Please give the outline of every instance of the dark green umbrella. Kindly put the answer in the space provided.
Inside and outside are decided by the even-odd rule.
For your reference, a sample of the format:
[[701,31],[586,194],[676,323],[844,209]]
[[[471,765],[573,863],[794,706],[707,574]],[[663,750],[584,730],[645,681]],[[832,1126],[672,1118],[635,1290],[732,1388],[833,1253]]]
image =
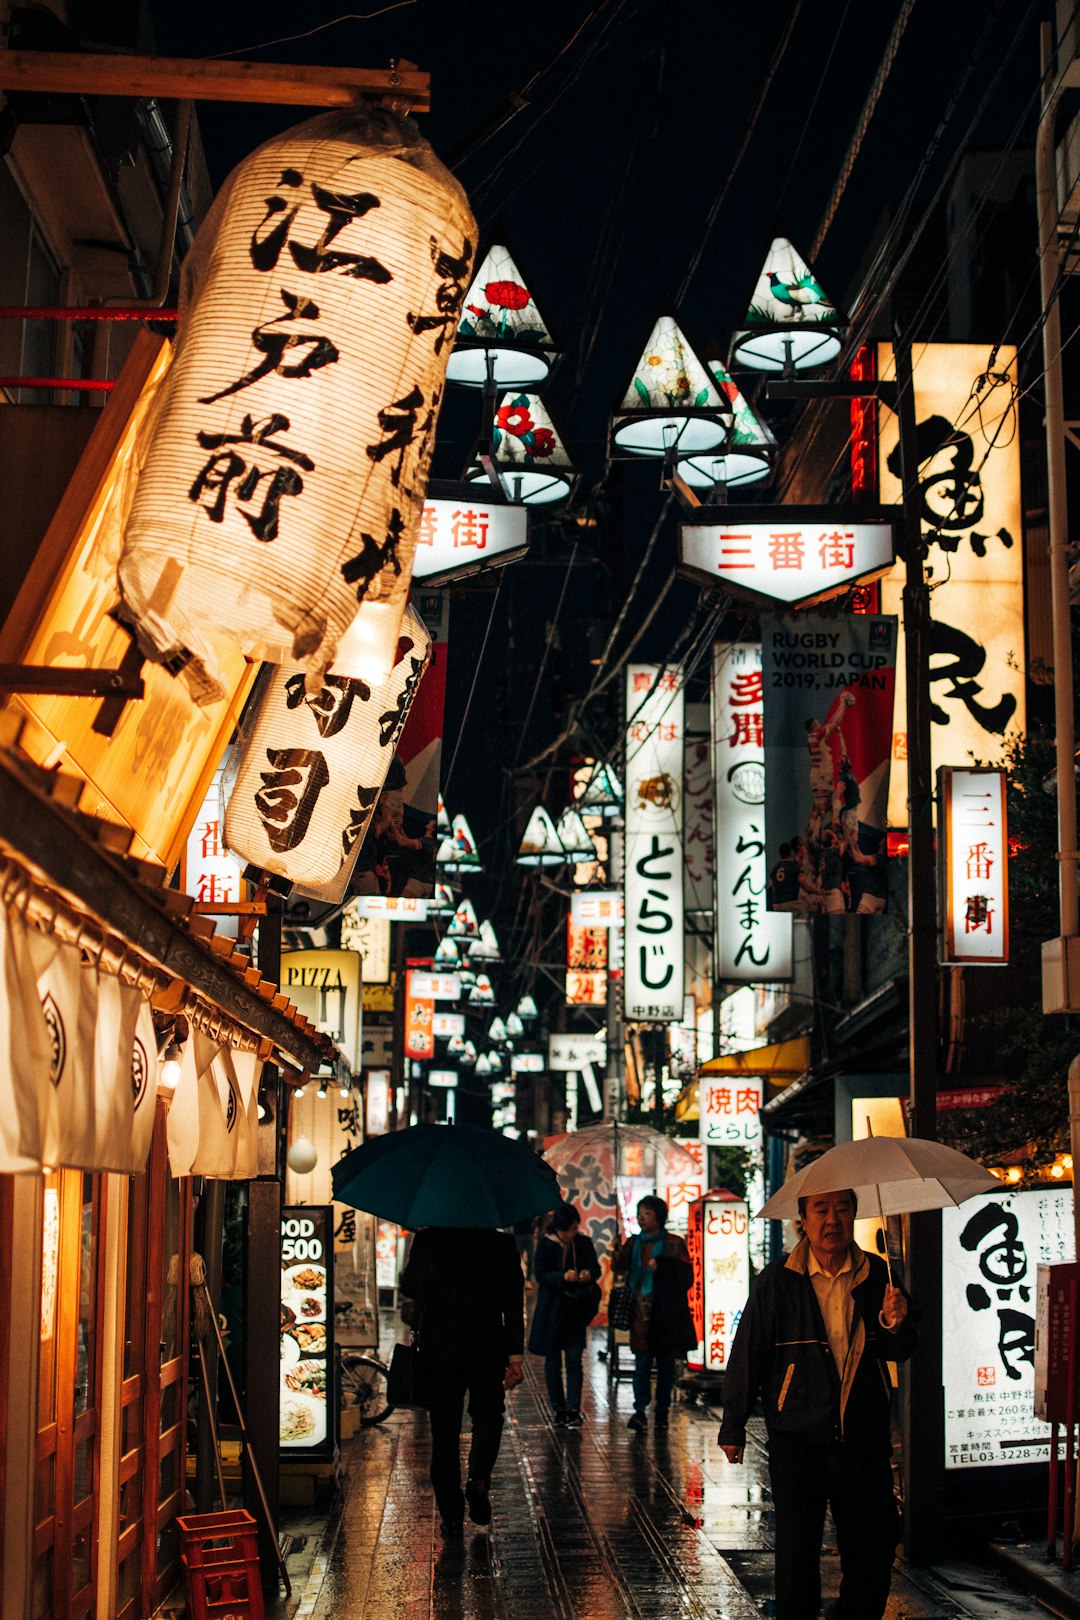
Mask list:
[[419,1125],[373,1138],[346,1154],[331,1169],[334,1199],[412,1230],[427,1227],[503,1227],[554,1208],[563,1200],[555,1172],[526,1144],[491,1130],[465,1125]]

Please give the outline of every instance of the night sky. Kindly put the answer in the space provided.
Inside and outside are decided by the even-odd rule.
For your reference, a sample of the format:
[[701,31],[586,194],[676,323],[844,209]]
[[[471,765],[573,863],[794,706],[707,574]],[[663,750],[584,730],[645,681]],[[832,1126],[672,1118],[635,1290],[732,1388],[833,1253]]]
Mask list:
[[[446,804],[468,815],[489,865],[487,904],[504,930],[518,909],[513,869],[515,785],[519,818],[540,789],[560,808],[570,753],[612,746],[618,712],[611,701],[594,704],[573,744],[547,763],[556,773],[515,779],[510,767],[542,749],[563,727],[566,701],[581,694],[663,504],[657,464],[605,466],[608,417],[643,346],[661,298],[678,299],[684,330],[698,348],[727,343],[778,223],[805,254],[817,231],[901,5],[844,3],[731,5],[720,0],[610,0],[593,8],[569,3],[456,6],[409,0],[367,20],[344,20],[302,39],[283,40],[341,15],[327,0],[242,6],[156,2],[151,5],[158,50],[176,56],[231,54],[273,60],[380,67],[405,58],[431,73],[433,110],[419,125],[445,161],[557,55],[528,92],[529,106],[456,167],[480,223],[482,247],[500,220],[534,295],[566,353],[543,393],[584,476],[575,509],[595,522],[537,520],[531,560],[454,594],[444,776],[459,738]],[[909,186],[971,60],[977,62],[919,192],[918,218],[959,145],[1033,144],[1039,15],[1053,11],[1016,0],[924,0],[917,4],[815,271],[836,302],[851,298],[867,248]],[[296,109],[203,105],[198,116],[215,184],[250,148],[305,116]],[[459,477],[479,431],[480,395],[452,388],[440,424],[434,474]],[[634,656],[661,659],[698,613],[698,591],[680,579]],[[675,519],[669,512],[654,561],[629,614],[619,651],[672,571]],[[728,178],[776,48],[794,13],[793,30],[737,174]],[[575,538],[578,564],[566,589],[556,644],[544,652]],[[465,707],[489,616],[490,637],[463,731]],[[1017,334],[996,330],[969,334],[990,342]],[[723,187],[723,203],[709,232],[706,221]]]

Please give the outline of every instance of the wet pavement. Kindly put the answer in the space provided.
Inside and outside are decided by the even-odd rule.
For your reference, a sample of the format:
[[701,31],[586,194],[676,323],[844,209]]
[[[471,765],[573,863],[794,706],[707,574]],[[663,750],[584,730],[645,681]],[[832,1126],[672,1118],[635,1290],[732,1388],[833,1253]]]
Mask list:
[[[668,1432],[633,1433],[624,1426],[633,1408],[629,1380],[609,1381],[598,1334],[587,1358],[584,1429],[556,1429],[549,1420],[540,1361],[528,1358],[525,1383],[508,1398],[508,1419],[492,1489],[494,1517],[490,1531],[476,1531],[467,1522],[464,1548],[444,1549],[427,1479],[428,1441],[425,1413],[399,1412],[349,1442],[345,1455],[346,1491],[310,1552],[288,1613],[289,1620],[594,1620],[755,1620],[772,1609],[772,1512],[760,1429],[741,1468],[729,1467],[716,1445],[719,1412],[701,1404],[676,1403]],[[1049,1612],[979,1559],[951,1561],[928,1571],[896,1566],[887,1620],[994,1620]],[[828,1544],[822,1555],[824,1599],[835,1596],[840,1574],[834,1545]]]

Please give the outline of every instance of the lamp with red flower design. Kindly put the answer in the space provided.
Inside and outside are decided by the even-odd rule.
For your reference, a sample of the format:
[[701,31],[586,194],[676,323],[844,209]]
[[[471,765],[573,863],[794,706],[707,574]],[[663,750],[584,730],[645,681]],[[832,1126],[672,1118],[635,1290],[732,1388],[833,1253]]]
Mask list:
[[661,312],[611,420],[612,451],[667,458],[717,451],[726,444],[732,421],[732,406],[681,329],[673,311]]
[[829,363],[838,354],[847,321],[830,300],[810,266],[785,235],[774,237],[756,282],[742,326],[732,337],[731,364],[761,371],[790,374],[796,371],[815,370]]
[[465,297],[454,346],[447,369],[447,380],[475,388],[532,388],[545,381],[559,352],[551,331],[504,240],[496,240],[489,249],[477,271]]
[[473,484],[489,482],[491,466],[496,470],[505,495],[513,504],[532,505],[548,504],[568,498],[577,482],[577,473],[548,409],[537,394],[509,392],[502,395],[496,408],[490,434],[490,454],[482,465],[478,452],[465,473],[466,481]]

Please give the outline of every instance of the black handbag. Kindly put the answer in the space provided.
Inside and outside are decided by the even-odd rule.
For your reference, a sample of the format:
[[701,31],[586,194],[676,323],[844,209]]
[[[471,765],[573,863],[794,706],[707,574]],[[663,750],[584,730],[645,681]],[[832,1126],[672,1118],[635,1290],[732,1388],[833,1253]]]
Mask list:
[[426,1372],[418,1347],[415,1342],[395,1344],[387,1377],[387,1403],[393,1407],[426,1407],[428,1400]]
[[[593,1280],[582,1283],[577,1283],[566,1286],[563,1297],[563,1315],[567,1324],[575,1328],[587,1328],[592,1322],[599,1310],[602,1296],[599,1284]],[[576,1239],[572,1251],[573,1269],[579,1269],[576,1264]]]

